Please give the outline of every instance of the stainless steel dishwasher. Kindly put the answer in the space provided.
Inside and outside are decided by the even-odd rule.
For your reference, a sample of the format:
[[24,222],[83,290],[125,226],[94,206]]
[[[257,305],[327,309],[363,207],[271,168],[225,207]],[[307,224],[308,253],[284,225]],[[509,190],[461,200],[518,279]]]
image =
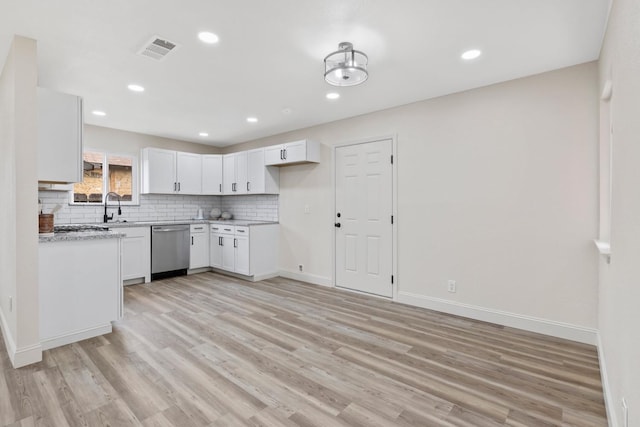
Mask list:
[[189,234],[190,236],[190,228],[188,224],[179,224],[181,225],[152,226],[151,251],[151,279],[154,280],[167,277],[186,274],[189,265],[190,249]]

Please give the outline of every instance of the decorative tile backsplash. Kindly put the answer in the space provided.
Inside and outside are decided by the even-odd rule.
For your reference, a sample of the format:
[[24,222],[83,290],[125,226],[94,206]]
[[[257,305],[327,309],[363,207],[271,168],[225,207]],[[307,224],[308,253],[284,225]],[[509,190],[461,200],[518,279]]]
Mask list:
[[[267,221],[278,221],[278,195],[216,196],[164,195],[146,195],[140,194],[140,204],[136,206],[122,206],[122,214],[119,220],[137,221],[184,220],[194,218],[197,214],[198,208],[202,208],[206,219],[210,212],[214,207],[232,213],[234,218]],[[61,191],[49,191],[41,190],[38,197],[43,202],[43,211],[48,214],[58,203],[63,207],[55,214],[55,224],[97,223],[103,221],[104,205],[69,205],[69,193]],[[114,213],[114,220],[118,218],[117,211],[117,201],[109,200],[108,214]]]

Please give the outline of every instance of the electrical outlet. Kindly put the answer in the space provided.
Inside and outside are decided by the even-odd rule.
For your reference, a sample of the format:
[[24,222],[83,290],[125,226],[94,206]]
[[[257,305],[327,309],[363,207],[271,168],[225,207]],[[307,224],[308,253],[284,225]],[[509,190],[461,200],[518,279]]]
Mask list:
[[627,403],[625,398],[622,398],[622,407],[623,413],[622,417],[623,423],[623,427],[627,427],[629,426],[628,421],[628,408]]
[[456,291],[456,281],[454,280],[448,280],[448,292],[453,293],[457,292]]
[[304,265],[300,264],[298,266],[299,271],[302,272],[303,270],[303,266]]

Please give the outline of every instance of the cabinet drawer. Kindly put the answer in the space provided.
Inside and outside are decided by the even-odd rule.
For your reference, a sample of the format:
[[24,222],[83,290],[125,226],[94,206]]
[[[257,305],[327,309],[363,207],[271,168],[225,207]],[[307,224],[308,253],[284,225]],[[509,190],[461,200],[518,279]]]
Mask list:
[[235,226],[231,225],[211,224],[211,225],[210,229],[211,233],[224,234],[235,234]]
[[190,232],[193,233],[202,233],[206,232],[207,228],[206,224],[191,224],[190,227]]
[[249,227],[247,226],[235,226],[235,234],[238,235],[244,235],[248,236],[249,234]]

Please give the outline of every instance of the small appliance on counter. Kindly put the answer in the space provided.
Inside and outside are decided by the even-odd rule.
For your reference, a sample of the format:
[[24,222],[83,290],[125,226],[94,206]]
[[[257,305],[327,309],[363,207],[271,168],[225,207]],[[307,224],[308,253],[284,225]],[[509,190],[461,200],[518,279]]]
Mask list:
[[213,219],[218,219],[221,215],[222,214],[221,210],[217,208],[213,208],[210,213],[210,218]]
[[195,220],[203,220],[205,219],[203,215],[203,209],[199,208],[198,207],[196,217],[192,218]]
[[222,219],[227,220],[231,219],[232,218],[232,214],[228,212],[222,212],[221,217]]

